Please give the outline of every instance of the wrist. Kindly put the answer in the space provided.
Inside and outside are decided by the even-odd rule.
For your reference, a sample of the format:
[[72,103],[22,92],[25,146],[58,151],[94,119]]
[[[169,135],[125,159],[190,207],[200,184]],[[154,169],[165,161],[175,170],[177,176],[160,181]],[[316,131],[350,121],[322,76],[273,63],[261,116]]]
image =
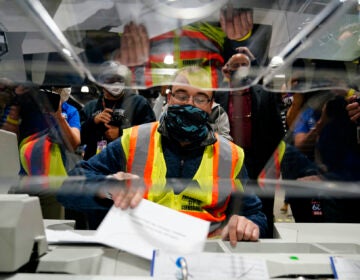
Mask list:
[[13,125],[18,125],[20,124],[20,120],[19,119],[15,119],[11,117],[8,115],[6,118],[6,122]]
[[250,30],[246,35],[238,39],[236,39],[234,40],[239,42],[247,40],[250,36],[251,38],[252,32],[252,30]]
[[355,94],[355,90],[351,88],[350,88],[347,93],[345,98],[347,99],[354,95]]
[[60,121],[66,120],[66,119],[61,112],[60,114],[58,113],[56,113],[55,116],[56,119]]
[[100,123],[101,122],[97,119],[97,115],[93,117],[93,123],[96,125]]

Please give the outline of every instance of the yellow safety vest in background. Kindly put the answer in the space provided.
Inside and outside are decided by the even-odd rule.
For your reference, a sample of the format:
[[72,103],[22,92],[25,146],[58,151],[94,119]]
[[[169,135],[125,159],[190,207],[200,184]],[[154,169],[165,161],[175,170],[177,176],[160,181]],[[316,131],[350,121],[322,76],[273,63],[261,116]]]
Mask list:
[[[144,64],[143,73],[136,77],[136,83],[145,85],[147,88],[166,83],[171,83],[173,79],[173,70],[180,69],[186,66],[195,65],[199,66],[208,72],[211,79],[213,88],[217,88],[222,78],[221,69],[224,64],[224,60],[222,55],[224,42],[226,35],[222,30],[220,26],[216,26],[208,23],[194,23],[194,24],[183,26],[182,29],[170,31],[150,39],[150,53],[148,62]],[[172,56],[174,61],[170,64],[164,62],[165,57]]]
[[259,175],[258,178],[261,187],[262,186],[264,185],[261,181],[261,180],[268,179],[280,179],[281,177],[281,162],[285,153],[286,147],[286,142],[282,141],[281,140],[279,144],[272,155]]

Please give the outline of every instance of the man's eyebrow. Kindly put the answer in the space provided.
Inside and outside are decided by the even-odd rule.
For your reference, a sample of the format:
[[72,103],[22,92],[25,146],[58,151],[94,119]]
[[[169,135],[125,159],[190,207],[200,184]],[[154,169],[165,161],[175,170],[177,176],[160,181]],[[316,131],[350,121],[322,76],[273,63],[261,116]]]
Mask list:
[[201,95],[206,96],[206,97],[211,99],[212,97],[208,95],[208,94],[204,92],[199,91],[195,93],[197,94],[195,95]]
[[187,90],[180,88],[179,88],[174,91],[177,93],[186,93],[187,95],[188,91]]
[[[173,92],[178,93],[180,93],[189,94],[189,93],[186,89],[180,88],[177,89]],[[201,91],[197,91],[195,95],[199,95],[206,96],[206,97],[211,99],[213,97],[211,96],[210,96],[206,93]]]

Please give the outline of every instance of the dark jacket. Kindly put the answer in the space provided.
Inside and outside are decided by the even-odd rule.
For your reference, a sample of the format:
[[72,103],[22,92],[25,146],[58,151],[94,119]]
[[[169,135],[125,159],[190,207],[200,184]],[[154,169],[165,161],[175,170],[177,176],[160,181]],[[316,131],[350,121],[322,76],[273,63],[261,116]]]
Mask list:
[[[81,133],[82,145],[86,145],[84,159],[86,160],[96,154],[97,143],[102,140],[106,140],[105,135],[106,127],[102,123],[98,125],[94,123],[94,117],[104,110],[103,101],[103,96],[101,95],[97,100],[93,100],[87,103],[80,113],[81,123]],[[116,103],[113,109],[122,109],[125,111],[121,111],[120,121],[113,124],[122,129],[132,126],[155,121],[155,115],[151,107],[146,98],[131,91],[126,91],[124,96]]]
[[[251,115],[252,135],[251,139],[252,147],[249,149],[244,149],[245,153],[245,164],[250,178],[255,180],[264,166],[275,150],[284,135],[284,131],[280,115],[278,98],[275,93],[268,92],[258,85],[250,87],[252,109],[251,107]],[[215,101],[218,102],[228,113],[229,95],[229,91],[225,92],[216,92],[215,97]]]
[[[108,145],[108,147],[100,153],[87,161],[81,161],[77,166],[70,174],[75,176],[80,175],[84,175],[88,180],[72,182],[71,179],[63,185],[62,190],[58,197],[59,201],[66,207],[75,210],[86,211],[90,210],[92,217],[92,227],[96,228],[98,224],[106,213],[108,209],[112,204],[112,201],[105,202],[93,196],[93,193],[101,187],[105,185],[106,176],[117,172],[126,170],[126,160],[119,138]],[[170,180],[175,178],[188,179],[193,178],[200,164],[206,144],[207,145],[213,144],[216,140],[212,132],[208,136],[202,143],[186,148],[182,147],[173,140],[168,139],[165,126],[159,126],[159,132],[163,135],[161,141],[167,169],[166,177]],[[259,198],[253,195],[245,195],[242,200],[242,208],[240,214],[245,216],[259,226],[262,236],[266,235],[267,225],[266,217],[261,211],[262,204]],[[245,168],[239,175],[243,179],[247,178]],[[93,213],[97,210],[103,211],[98,213],[97,218]],[[119,186],[119,180],[115,183]],[[82,195],[76,195],[79,191]],[[178,192],[182,191],[179,188]]]

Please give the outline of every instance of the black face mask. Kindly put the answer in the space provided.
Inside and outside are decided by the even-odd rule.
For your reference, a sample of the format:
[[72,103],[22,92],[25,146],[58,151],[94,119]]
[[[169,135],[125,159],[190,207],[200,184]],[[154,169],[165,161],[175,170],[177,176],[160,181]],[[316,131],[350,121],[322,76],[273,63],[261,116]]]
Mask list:
[[208,113],[198,108],[191,105],[172,105],[168,107],[168,108],[164,116],[164,121],[170,136],[174,139],[179,142],[199,142],[205,139],[208,135],[209,131],[207,123],[209,117]]

